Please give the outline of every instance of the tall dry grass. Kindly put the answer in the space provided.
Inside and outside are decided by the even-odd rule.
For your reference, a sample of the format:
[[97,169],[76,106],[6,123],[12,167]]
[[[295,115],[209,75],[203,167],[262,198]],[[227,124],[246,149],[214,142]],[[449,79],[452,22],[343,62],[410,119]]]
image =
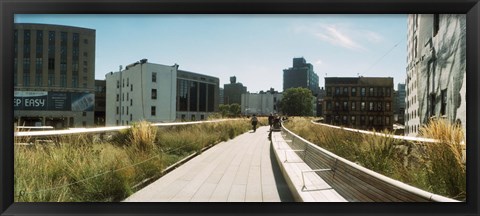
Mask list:
[[464,130],[459,126],[454,124],[450,124],[447,120],[441,119],[432,120],[424,127],[420,127],[420,135],[424,137],[432,138],[440,141],[436,143],[430,143],[425,146],[427,162],[426,164],[427,180],[432,186],[432,190],[437,193],[446,194],[454,198],[461,199],[466,199],[466,165],[463,160],[462,145],[464,143]]
[[166,127],[152,127],[146,122],[137,122],[131,129],[118,132],[110,140],[104,141],[90,135],[72,135],[59,137],[54,145],[15,146],[14,180],[15,202],[99,202],[118,201],[122,200],[138,190],[135,186],[146,179],[155,179],[162,176],[164,168],[193,153],[200,153],[203,147],[215,144],[233,138],[251,129],[248,119],[235,121]]
[[394,139],[392,133],[388,131],[381,131],[388,136],[378,136],[356,133],[324,126],[311,124],[309,119],[295,117],[285,124],[288,129],[302,137],[339,156],[382,174],[422,189],[438,194],[463,201],[466,197],[465,165],[462,161],[462,148],[460,144],[463,140],[464,135],[460,128],[443,121],[433,122],[421,129],[422,136],[442,140],[435,144],[415,143]]

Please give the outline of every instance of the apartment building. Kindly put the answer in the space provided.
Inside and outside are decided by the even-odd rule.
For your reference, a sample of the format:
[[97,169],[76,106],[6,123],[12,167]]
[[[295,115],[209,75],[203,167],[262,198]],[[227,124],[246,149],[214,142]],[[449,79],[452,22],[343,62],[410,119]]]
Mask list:
[[392,130],[393,126],[393,111],[392,107],[393,99],[393,78],[387,77],[325,77],[325,86],[326,94],[323,100],[324,108],[324,122],[330,124],[369,130],[373,129],[378,130],[382,130],[387,129]]

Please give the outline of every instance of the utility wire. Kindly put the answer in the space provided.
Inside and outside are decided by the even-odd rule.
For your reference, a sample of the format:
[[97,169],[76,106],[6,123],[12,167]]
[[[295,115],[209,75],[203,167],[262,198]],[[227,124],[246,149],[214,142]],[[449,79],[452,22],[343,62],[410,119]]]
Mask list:
[[399,41],[383,55],[375,62],[366,70],[362,73],[358,75],[361,76],[365,74],[377,64],[386,56],[398,46],[401,42],[405,40],[405,38],[403,38]]

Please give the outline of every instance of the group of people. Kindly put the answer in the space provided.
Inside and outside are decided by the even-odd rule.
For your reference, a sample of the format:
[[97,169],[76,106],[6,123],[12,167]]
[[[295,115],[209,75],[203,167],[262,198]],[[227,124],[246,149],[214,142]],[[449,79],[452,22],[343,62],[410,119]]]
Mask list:
[[[280,117],[276,112],[274,116],[271,112],[268,118],[268,123],[270,127],[270,132],[276,126],[280,126]],[[256,132],[256,127],[258,123],[258,120],[256,115],[254,114],[251,119],[251,123],[253,128],[253,132]]]

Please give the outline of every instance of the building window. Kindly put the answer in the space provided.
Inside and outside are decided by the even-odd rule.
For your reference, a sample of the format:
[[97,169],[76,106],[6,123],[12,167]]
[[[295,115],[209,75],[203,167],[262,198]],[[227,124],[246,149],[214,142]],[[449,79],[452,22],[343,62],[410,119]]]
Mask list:
[[356,117],[355,116],[351,116],[350,123],[352,125],[356,125]]
[[131,89],[132,92],[133,90],[133,85],[134,84],[130,85]]
[[156,106],[151,106],[151,116],[156,116]]
[[23,85],[26,86],[30,86],[30,74],[28,73],[24,73],[23,76]]
[[365,108],[366,102],[361,102],[361,111],[365,111]]
[[116,114],[119,115],[119,107],[117,105],[116,110]]
[[431,93],[433,94],[430,94],[430,116],[434,116],[435,114],[436,97],[435,93]]
[[374,93],[374,89],[375,88],[371,87],[369,89],[369,95],[370,97],[375,96]]
[[129,99],[129,93],[127,91],[127,102]]
[[121,81],[117,80],[117,88],[121,87],[120,86],[120,82]]
[[204,115],[199,116],[201,117],[201,120],[204,120]]
[[129,112],[129,107],[127,106],[126,113],[128,116]]
[[119,123],[119,120],[116,120],[116,124],[118,127]]
[[436,36],[438,32],[439,28],[439,22],[440,22],[439,18],[439,14],[434,14],[434,18],[433,31],[433,36]]
[[390,118],[391,117],[387,116],[385,118],[385,125],[390,125]]
[[344,87],[343,90],[343,94],[344,96],[348,96],[348,87]]
[[132,121],[133,117],[131,113],[130,116],[130,121]]
[[354,111],[356,110],[356,102],[352,101],[354,102],[351,102],[351,110]]
[[[124,113],[125,110],[123,105],[122,108],[122,115],[124,115],[125,111]],[[123,123],[122,122],[122,124],[123,124]]]
[[343,111],[348,111],[348,103],[349,102],[345,101],[343,103]]
[[366,96],[366,89],[367,88],[363,87],[361,89],[361,96]]
[[374,102],[369,102],[369,111],[374,111]]
[[55,85],[55,74],[50,74],[49,72],[48,77],[48,86],[52,86]]
[[156,84],[157,78],[157,73],[156,72],[152,72],[152,82],[155,82]]
[[157,89],[152,89],[151,92],[151,99],[157,99]]
[[133,104],[133,99],[130,99],[130,106],[134,105]]
[[340,95],[340,87],[335,87],[335,93],[336,97],[338,95]]
[[386,102],[385,105],[386,111],[390,111],[390,102]]
[[129,85],[129,78],[127,76],[127,88]]
[[391,88],[386,88],[386,96],[389,97],[391,96]]
[[125,101],[125,93],[122,93],[122,101]]
[[328,87],[327,90],[327,96],[332,96],[332,91],[331,87]]
[[446,111],[447,99],[447,89],[445,89],[441,91],[441,116],[446,115]]
[[35,79],[35,84],[37,87],[42,86],[43,83],[42,74],[36,74]]
[[368,123],[370,125],[374,125],[374,116],[369,116]]
[[328,100],[326,110],[329,111],[332,109],[332,103],[329,101]]
[[351,96],[356,96],[356,87],[352,87],[351,90]]
[[340,105],[338,101],[336,101],[335,104],[335,111],[339,111],[340,109]]
[[365,118],[365,116],[361,116],[360,119],[360,125],[366,125]]
[[116,101],[118,102],[120,97],[119,94],[116,94]]
[[377,102],[377,111],[382,111],[382,102]]

